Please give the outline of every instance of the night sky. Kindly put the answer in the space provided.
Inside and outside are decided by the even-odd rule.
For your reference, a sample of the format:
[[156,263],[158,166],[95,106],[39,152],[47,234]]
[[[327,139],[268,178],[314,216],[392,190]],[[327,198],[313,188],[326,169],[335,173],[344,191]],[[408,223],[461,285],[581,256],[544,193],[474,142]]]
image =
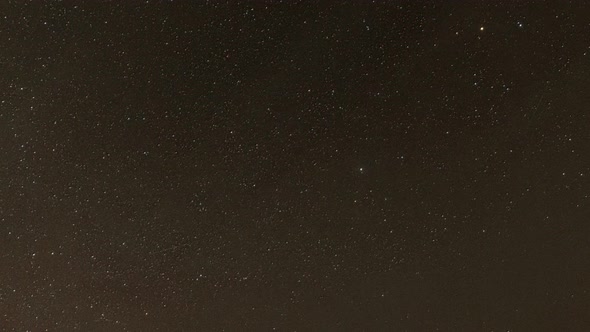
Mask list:
[[590,2],[565,0],[552,2],[444,1],[292,1],[274,2],[2,1],[0,7],[0,330],[10,331],[590,331]]

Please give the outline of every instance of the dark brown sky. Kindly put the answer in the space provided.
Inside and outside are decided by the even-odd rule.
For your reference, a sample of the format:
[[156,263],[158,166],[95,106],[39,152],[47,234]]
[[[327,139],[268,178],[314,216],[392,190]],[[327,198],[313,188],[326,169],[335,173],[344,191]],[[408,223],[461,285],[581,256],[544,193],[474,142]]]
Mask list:
[[0,326],[3,331],[529,331],[589,331],[590,324],[590,5],[582,1],[527,2],[357,1],[331,2],[187,2],[5,1],[0,6]]

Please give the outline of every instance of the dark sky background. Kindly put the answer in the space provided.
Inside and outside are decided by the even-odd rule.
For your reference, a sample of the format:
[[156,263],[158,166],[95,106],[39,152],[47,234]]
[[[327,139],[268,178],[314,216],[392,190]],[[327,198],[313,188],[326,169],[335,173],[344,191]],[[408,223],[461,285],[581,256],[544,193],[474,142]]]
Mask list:
[[511,1],[272,2],[2,1],[0,13],[0,328],[8,331],[589,331],[590,325],[590,6],[586,1],[521,2]]

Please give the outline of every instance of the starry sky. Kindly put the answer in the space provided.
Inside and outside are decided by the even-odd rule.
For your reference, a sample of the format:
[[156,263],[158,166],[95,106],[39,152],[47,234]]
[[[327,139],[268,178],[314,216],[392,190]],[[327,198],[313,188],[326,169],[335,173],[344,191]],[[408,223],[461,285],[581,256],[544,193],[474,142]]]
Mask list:
[[589,331],[590,319],[590,3],[566,0],[549,2],[505,1],[316,1],[163,1],[2,1],[0,11],[0,327],[9,331]]

